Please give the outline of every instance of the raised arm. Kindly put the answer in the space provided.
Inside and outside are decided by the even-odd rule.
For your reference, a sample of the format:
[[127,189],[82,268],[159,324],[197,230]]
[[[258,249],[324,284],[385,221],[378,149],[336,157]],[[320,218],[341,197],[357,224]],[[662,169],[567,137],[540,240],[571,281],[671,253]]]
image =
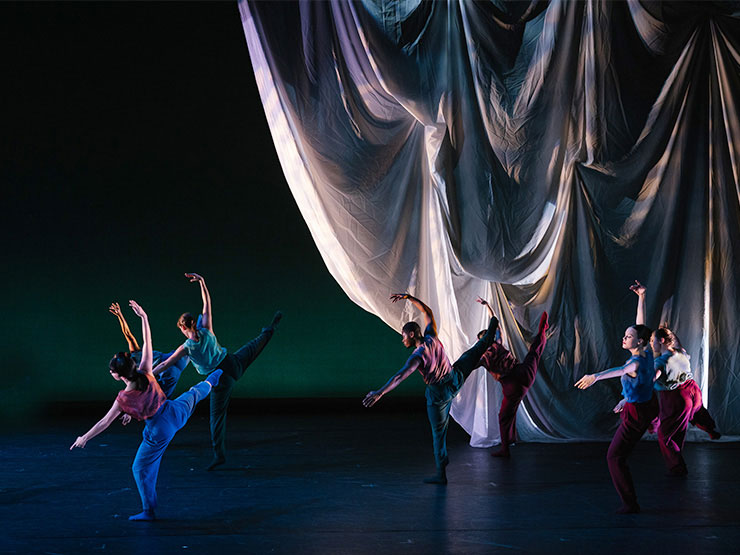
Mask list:
[[633,374],[637,371],[639,364],[637,361],[632,361],[622,366],[605,370],[599,373],[584,375],[579,381],[574,384],[578,389],[586,389],[594,384],[595,382],[616,377],[620,377],[625,374]]
[[419,365],[419,359],[415,357],[411,359],[379,389],[374,391],[370,391],[365,397],[362,402],[365,407],[368,408],[372,407],[381,397],[395,388],[415,371],[416,371]]
[[198,282],[200,286],[203,304],[201,326],[208,329],[213,333],[211,298],[203,277],[195,273],[185,273],[185,276],[190,279],[190,282]]
[[84,448],[87,442],[107,429],[110,425],[120,414],[122,412],[118,403],[116,400],[105,416],[91,428],[88,432],[83,435],[78,437],[76,441],[71,445],[70,450],[76,447]]
[[147,314],[137,302],[130,299],[129,304],[133,311],[141,318],[142,324],[142,331],[143,341],[141,361],[139,367],[139,372],[148,374],[152,372],[153,357],[152,348],[151,332]]
[[393,294],[390,298],[393,303],[403,299],[408,300],[418,309],[423,313],[425,320],[422,329],[422,333],[431,323],[435,336],[437,332],[436,322],[431,308],[418,299],[407,293],[401,294]]
[[131,331],[121,311],[120,306],[116,301],[109,306],[109,312],[117,317],[122,332],[126,340],[130,352],[134,352],[140,350],[140,347],[135,337]]
[[635,323],[639,325],[645,325],[645,305],[646,287],[639,282],[640,281],[635,280],[635,283],[628,288],[635,293],[638,297],[637,311]]
[[494,315],[493,311],[490,305],[486,300],[481,297],[478,297],[475,301],[485,306],[486,307],[489,314],[489,318],[493,317]]

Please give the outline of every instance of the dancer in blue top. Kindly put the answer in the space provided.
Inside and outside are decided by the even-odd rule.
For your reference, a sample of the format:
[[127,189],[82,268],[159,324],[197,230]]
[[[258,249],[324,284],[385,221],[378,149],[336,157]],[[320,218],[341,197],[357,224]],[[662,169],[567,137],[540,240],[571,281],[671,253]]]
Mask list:
[[[711,439],[717,439],[722,436],[716,429],[715,422],[703,404],[702,393],[692,376],[689,358],[673,331],[665,323],[652,334],[650,344],[654,357],[654,365],[656,373],[655,387],[659,403],[658,443],[668,471],[668,475],[682,477],[689,473],[682,453],[686,434],[690,422],[709,434]],[[645,313],[646,287],[636,280],[630,288],[638,297],[636,322],[645,324]]]
[[280,311],[276,312],[270,325],[263,328],[260,334],[232,354],[219,344],[213,330],[213,321],[210,295],[203,277],[194,273],[185,273],[186,277],[200,285],[203,307],[201,315],[197,320],[189,313],[182,314],[178,320],[177,326],[187,339],[169,358],[155,367],[153,371],[155,375],[165,371],[187,355],[199,374],[207,375],[219,367],[224,373],[210,397],[210,422],[212,443],[214,457],[207,470],[212,470],[225,463],[225,430],[227,410],[233,388],[248,367],[262,351],[271,338],[282,316]]
[[[175,362],[170,368],[156,376],[157,381],[160,387],[168,399],[172,399],[178,381],[182,372],[189,362],[189,357],[185,356]],[[118,303],[114,301],[109,308],[109,312],[117,317],[120,327],[128,346],[131,357],[137,366],[141,364],[142,356],[142,351],[136,338],[131,331]],[[169,358],[175,352],[163,353],[159,351],[153,350],[153,367]]]
[[630,352],[631,356],[624,365],[606,370],[602,372],[583,376],[574,386],[580,389],[586,389],[598,381],[611,378],[620,377],[625,401],[621,411],[621,422],[608,449],[607,458],[608,466],[613,483],[622,501],[622,505],[616,512],[620,514],[640,512],[636,494],[627,459],[637,443],[658,414],[658,404],[652,388],[655,374],[652,352],[648,347],[651,334],[651,330],[644,325],[636,324],[626,329],[622,342],[622,348]]

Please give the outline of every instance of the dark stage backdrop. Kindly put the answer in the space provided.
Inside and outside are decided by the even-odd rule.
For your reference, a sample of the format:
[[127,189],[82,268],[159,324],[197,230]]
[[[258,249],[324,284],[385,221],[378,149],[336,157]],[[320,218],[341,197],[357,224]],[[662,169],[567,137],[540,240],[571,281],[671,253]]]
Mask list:
[[[115,319],[106,309],[111,302],[135,299],[149,312],[155,349],[169,350],[184,341],[174,324],[181,311],[200,311],[199,289],[181,275],[190,270],[204,274],[214,300],[214,328],[222,344],[233,350],[258,333],[278,307],[286,313],[278,335],[238,385],[235,396],[257,398],[314,397],[358,397],[382,383],[407,357],[396,332],[351,302],[327,272],[284,180],[259,100],[236,2],[178,3],[0,3],[0,47],[2,84],[2,155],[4,276],[0,419],[23,420],[41,413],[46,402],[113,399],[120,386],[106,371],[110,355],[126,347]],[[416,375],[401,387],[397,395],[420,394],[423,384]],[[184,389],[198,379],[190,365],[177,388]],[[125,308],[133,332],[141,338],[139,320]]]

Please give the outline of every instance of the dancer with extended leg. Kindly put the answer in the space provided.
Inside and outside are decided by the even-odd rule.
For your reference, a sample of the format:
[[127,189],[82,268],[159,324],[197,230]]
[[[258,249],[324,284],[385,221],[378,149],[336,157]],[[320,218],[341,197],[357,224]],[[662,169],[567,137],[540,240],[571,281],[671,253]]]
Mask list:
[[[178,381],[182,372],[189,362],[189,357],[184,356],[178,360],[169,368],[156,376],[157,381],[168,399],[172,398]],[[116,316],[125,339],[126,339],[131,357],[138,366],[141,362],[141,349],[135,336],[131,331],[118,303],[114,302],[109,306],[109,312]],[[167,359],[175,352],[163,353],[159,351],[153,350],[153,367]]]
[[122,413],[146,422],[142,442],[137,452],[132,469],[143,506],[143,512],[131,516],[128,520],[154,520],[157,503],[156,484],[160,465],[163,454],[176,432],[184,426],[199,401],[205,398],[218,383],[221,371],[214,372],[203,382],[196,385],[173,401],[168,400],[152,375],[152,363],[151,332],[146,312],[134,301],[130,301],[130,306],[141,319],[144,342],[139,370],[129,352],[120,352],[110,360],[110,374],[115,380],[124,382],[126,386],[119,394],[107,414],[86,433],[78,438],[70,448],[84,448],[88,442],[106,429]]
[[608,466],[613,483],[622,501],[622,505],[616,513],[638,513],[640,509],[627,460],[635,446],[658,413],[658,403],[653,391],[654,372],[652,351],[647,347],[652,331],[644,325],[636,324],[626,329],[622,342],[622,348],[630,352],[631,356],[623,366],[608,369],[596,374],[585,375],[574,385],[580,389],[586,389],[598,381],[611,378],[620,377],[625,401],[622,408],[620,424],[608,449],[607,458]]
[[189,313],[181,314],[177,324],[179,329],[187,338],[184,344],[177,348],[171,356],[153,369],[155,375],[168,369],[184,356],[188,355],[193,365],[200,374],[206,375],[218,368],[223,369],[223,375],[210,398],[210,419],[212,446],[214,454],[207,470],[212,470],[225,463],[225,436],[226,416],[232,390],[247,368],[259,355],[270,340],[282,316],[280,311],[276,312],[271,323],[262,329],[261,333],[232,354],[219,344],[213,330],[213,320],[210,294],[203,277],[194,273],[186,273],[185,276],[200,286],[203,304],[201,316],[197,320]]
[[[521,363],[505,348],[499,342],[493,342],[481,356],[479,365],[484,367],[495,379],[501,383],[503,398],[498,417],[501,437],[501,445],[500,449],[491,453],[493,457],[510,458],[510,447],[516,440],[516,414],[520,404],[535,381],[540,359],[547,340],[546,333],[549,327],[547,312],[543,312],[539,322],[538,332],[527,354]],[[478,301],[486,307],[491,317],[494,318],[493,311],[489,304],[482,300]]]
[[[686,476],[688,472],[682,453],[689,422],[708,433],[711,439],[717,439],[722,436],[716,429],[715,422],[703,404],[702,393],[692,376],[689,358],[674,333],[667,325],[662,325],[652,335],[649,343],[653,353],[656,376],[654,387],[658,394],[659,408],[658,443],[668,470],[668,474],[674,476]],[[644,325],[646,289],[638,280],[629,288],[638,296],[637,323]]]

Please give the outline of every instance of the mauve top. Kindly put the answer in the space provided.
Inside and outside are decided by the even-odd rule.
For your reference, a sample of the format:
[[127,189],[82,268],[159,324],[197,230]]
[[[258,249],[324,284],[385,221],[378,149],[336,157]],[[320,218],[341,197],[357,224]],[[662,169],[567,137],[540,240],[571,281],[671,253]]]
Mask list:
[[408,362],[415,358],[421,360],[418,369],[425,383],[429,385],[440,383],[450,374],[452,367],[442,344],[438,338],[431,324],[429,324],[424,331],[424,336],[422,342],[413,352],[409,358]]
[[145,420],[155,415],[163,403],[167,400],[166,396],[152,374],[144,374],[148,380],[148,386],[142,391],[136,390],[120,391],[116,399],[123,412],[138,420]]

